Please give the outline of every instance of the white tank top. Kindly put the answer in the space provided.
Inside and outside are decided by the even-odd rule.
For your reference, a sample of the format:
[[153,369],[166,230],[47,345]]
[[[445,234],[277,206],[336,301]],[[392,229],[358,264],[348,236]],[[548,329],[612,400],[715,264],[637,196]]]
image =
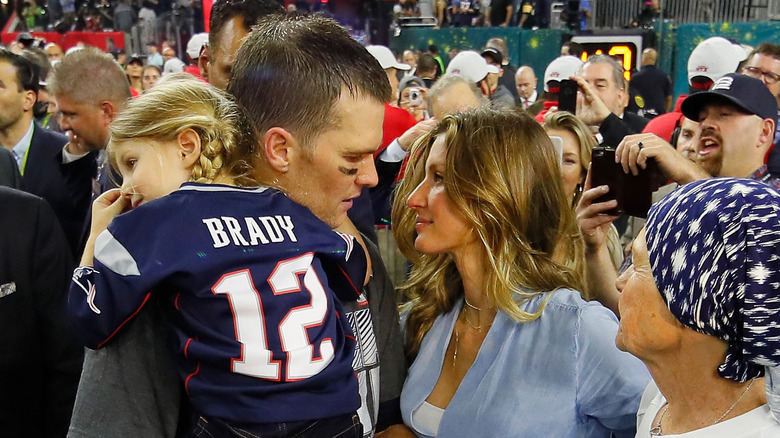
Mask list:
[[430,436],[437,436],[442,417],[445,411],[444,409],[435,406],[425,401],[424,401],[422,405],[412,413],[412,422],[417,432]]

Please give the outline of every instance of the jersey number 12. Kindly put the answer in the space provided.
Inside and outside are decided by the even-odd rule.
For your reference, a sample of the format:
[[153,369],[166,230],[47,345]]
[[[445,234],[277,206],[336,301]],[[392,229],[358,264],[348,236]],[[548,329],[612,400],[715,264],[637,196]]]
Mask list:
[[[278,328],[282,349],[287,353],[287,369],[283,378],[287,381],[300,380],[314,376],[326,367],[334,358],[334,346],[330,339],[322,340],[319,345],[320,357],[314,359],[314,347],[309,341],[307,328],[322,324],[328,312],[328,296],[312,265],[313,254],[309,253],[279,262],[267,281],[276,295],[305,291],[310,294],[311,299],[308,305],[295,308],[289,311]],[[281,381],[281,362],[272,358],[272,351],[268,349],[262,301],[248,270],[242,270],[224,276],[211,288],[215,294],[224,294],[228,297],[233,315],[237,341],[242,344],[242,357],[232,359],[232,372],[275,381]],[[303,286],[299,277],[303,276]]]

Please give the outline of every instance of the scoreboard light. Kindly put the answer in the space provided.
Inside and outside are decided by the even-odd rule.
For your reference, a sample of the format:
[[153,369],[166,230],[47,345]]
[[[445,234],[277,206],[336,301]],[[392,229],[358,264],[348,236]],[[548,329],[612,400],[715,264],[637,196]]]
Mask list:
[[588,57],[592,55],[602,54],[606,54],[615,58],[621,63],[624,69],[624,78],[630,81],[632,70],[641,70],[641,54],[644,46],[642,35],[576,35],[571,38],[571,41],[581,44],[583,48],[583,52],[581,58],[583,62],[587,61]]

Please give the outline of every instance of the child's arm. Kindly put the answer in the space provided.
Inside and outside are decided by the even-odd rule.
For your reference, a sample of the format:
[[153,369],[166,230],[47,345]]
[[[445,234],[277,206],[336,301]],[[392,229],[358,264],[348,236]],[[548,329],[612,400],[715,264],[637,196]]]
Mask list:
[[121,195],[120,189],[112,189],[102,194],[93,202],[92,213],[92,218],[90,232],[79,266],[90,267],[94,265],[94,247],[97,236],[105,230],[113,219],[115,217],[125,211],[129,206],[127,198]]
[[159,240],[155,235],[158,218],[153,215],[116,216],[123,211],[128,202],[119,195],[118,189],[101,195],[93,204],[93,220],[89,238],[79,267],[74,271],[68,297],[68,310],[85,346],[98,350],[119,331],[121,327],[136,315],[149,299],[151,290],[169,271],[155,267],[156,259],[150,256],[160,248],[156,244]]

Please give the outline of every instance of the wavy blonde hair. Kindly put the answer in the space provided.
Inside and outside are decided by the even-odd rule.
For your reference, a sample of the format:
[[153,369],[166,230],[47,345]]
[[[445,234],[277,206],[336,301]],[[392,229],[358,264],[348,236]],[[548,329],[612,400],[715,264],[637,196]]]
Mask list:
[[[584,187],[584,182],[591,159],[593,148],[598,146],[598,142],[589,127],[583,122],[571,113],[563,111],[548,113],[544,116],[544,130],[551,129],[570,131],[577,139],[579,144],[579,155],[581,166],[581,174],[583,182],[580,188]],[[582,194],[582,190],[576,190],[573,200],[573,206],[577,205]]]
[[201,139],[201,155],[192,170],[191,182],[210,183],[221,174],[232,178],[237,186],[253,186],[258,184],[251,176],[251,163],[256,151],[256,143],[250,124],[241,110],[225,92],[209,85],[185,73],[169,74],[155,86],[142,95],[131,101],[112,123],[110,127],[109,158],[116,168],[113,146],[129,140],[147,139],[158,141],[175,140],[180,133],[188,129],[194,130]]
[[409,278],[402,288],[412,301],[406,327],[406,351],[410,359],[416,355],[423,338],[438,316],[449,311],[463,294],[463,286],[453,258],[448,254],[422,254],[414,249],[416,213],[405,205],[407,198],[424,177],[425,160],[436,137],[443,133],[447,147],[444,185],[452,204],[477,236],[484,249],[488,269],[484,291],[487,301],[519,322],[534,321],[543,311],[547,300],[534,312],[527,312],[520,307],[535,296],[563,287],[582,290],[582,274],[571,267],[583,247],[573,212],[565,197],[556,151],[542,127],[530,117],[519,111],[480,108],[445,117],[434,130],[414,144],[405,177],[398,186],[393,207],[392,223],[399,247],[414,265]]

